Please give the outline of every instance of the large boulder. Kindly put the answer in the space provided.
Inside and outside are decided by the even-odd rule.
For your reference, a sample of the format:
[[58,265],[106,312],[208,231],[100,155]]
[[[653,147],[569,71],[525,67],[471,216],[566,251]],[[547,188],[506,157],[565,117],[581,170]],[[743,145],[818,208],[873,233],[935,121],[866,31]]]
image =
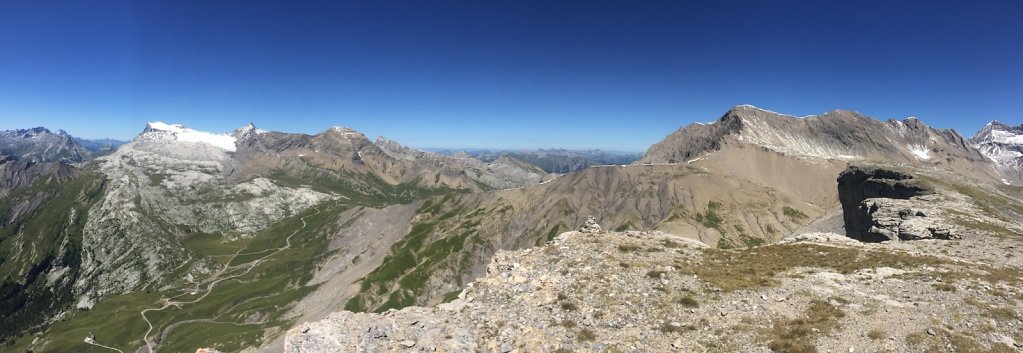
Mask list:
[[954,227],[945,223],[940,217],[929,217],[934,214],[935,191],[924,183],[916,179],[910,174],[885,168],[853,165],[849,167],[838,176],[838,185],[839,199],[842,205],[844,222],[847,236],[866,242],[878,242],[892,240],[909,240],[933,238],[946,239],[959,237]]

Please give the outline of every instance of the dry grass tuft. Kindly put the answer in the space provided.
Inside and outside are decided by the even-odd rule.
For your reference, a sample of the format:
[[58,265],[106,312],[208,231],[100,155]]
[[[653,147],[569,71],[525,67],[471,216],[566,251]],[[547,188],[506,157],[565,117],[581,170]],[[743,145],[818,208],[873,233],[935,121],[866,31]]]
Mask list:
[[773,352],[800,353],[813,353],[818,351],[812,343],[818,336],[828,334],[839,326],[839,320],[845,316],[844,312],[840,309],[823,300],[812,300],[804,313],[805,317],[794,319],[777,319],[771,327],[761,334],[768,342],[768,346]]

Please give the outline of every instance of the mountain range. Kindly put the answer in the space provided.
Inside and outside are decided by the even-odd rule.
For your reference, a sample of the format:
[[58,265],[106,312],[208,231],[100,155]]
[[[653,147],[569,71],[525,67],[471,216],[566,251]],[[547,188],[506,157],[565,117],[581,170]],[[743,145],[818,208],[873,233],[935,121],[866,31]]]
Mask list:
[[[617,234],[656,234],[654,243],[685,242],[711,248],[680,255],[677,261],[750,254],[807,234],[846,234],[849,220],[835,179],[852,164],[881,166],[868,184],[865,199],[891,198],[891,190],[913,174],[935,196],[913,195],[910,201],[875,202],[865,217],[881,230],[923,224],[917,213],[901,215],[900,207],[946,218],[957,232],[997,238],[1002,247],[1023,228],[1022,193],[1016,188],[1023,180],[1023,128],[992,122],[969,140],[953,130],[931,128],[916,118],[880,121],[846,109],[798,118],[746,105],[730,109],[713,123],[686,125],[650,147],[641,157],[594,151],[546,150],[431,154],[382,137],[372,140],[350,128],[332,127],[313,135],[260,130],[251,123],[228,134],[197,131],[181,125],[152,122],[131,142],[83,140],[42,128],[0,132],[0,300],[2,351],[103,351],[96,343],[126,351],[191,351],[205,346],[224,351],[318,351],[317,338],[288,331],[300,323],[319,330],[361,330],[381,318],[338,320],[332,312],[395,313],[394,309],[472,302],[465,296],[474,292],[470,283],[495,274],[491,261],[507,251],[529,251],[589,222]],[[586,253],[572,253],[574,263],[550,276],[584,266],[600,267],[613,256],[590,259]],[[619,251],[632,253],[653,243],[616,241]],[[724,283],[711,281],[697,296],[712,296]],[[579,340],[571,348],[588,352],[601,349]],[[997,268],[1015,277],[1014,260]],[[978,255],[968,251],[955,261],[974,261]],[[889,207],[895,219],[879,220]],[[479,332],[465,341],[484,342]],[[1007,325],[991,331],[1007,336]],[[955,210],[935,204],[940,197]],[[899,249],[871,249],[888,253]]]

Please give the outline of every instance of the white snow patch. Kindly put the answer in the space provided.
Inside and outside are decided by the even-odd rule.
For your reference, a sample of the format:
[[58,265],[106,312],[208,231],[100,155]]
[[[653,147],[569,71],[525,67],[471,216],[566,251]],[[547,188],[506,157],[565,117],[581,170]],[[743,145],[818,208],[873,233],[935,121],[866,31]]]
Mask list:
[[1000,180],[1006,185],[1012,185],[1010,184],[1012,183],[1007,180],[1003,178],[1003,179]]
[[991,139],[993,142],[1006,144],[1019,145],[1023,145],[1023,135],[1018,135],[1011,132],[999,130],[991,130]]
[[200,143],[206,143],[220,148],[230,152],[236,151],[235,138],[229,134],[218,134],[190,129],[178,124],[168,124],[159,121],[147,123],[151,129],[173,133],[177,141]]
[[929,152],[925,146],[913,145],[907,145],[907,147],[911,153],[915,155],[917,159],[922,160],[926,160],[930,159]]

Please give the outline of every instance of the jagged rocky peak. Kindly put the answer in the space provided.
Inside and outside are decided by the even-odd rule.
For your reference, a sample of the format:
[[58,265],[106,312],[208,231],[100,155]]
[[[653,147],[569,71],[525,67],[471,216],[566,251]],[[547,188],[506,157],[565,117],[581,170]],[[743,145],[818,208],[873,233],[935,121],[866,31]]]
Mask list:
[[374,142],[377,146],[388,152],[393,152],[397,153],[399,152],[403,153],[410,150],[415,150],[403,145],[397,141],[391,140],[382,136],[378,136]]
[[1016,126],[1008,125],[997,121],[993,121],[988,124],[969,140],[971,144],[982,153],[993,161],[1004,167],[1018,168],[1023,166],[1023,124]]
[[15,134],[20,135],[25,138],[31,138],[49,134],[66,136],[70,135],[62,129],[58,129],[56,133],[44,127],[33,127],[35,128],[24,129],[10,130]]
[[267,133],[268,131],[262,129],[258,129],[252,122],[250,122],[244,126],[240,128],[236,129],[232,135],[237,138],[243,138],[252,135],[258,135]]
[[0,154],[17,156],[21,159],[33,161],[57,161],[71,163],[80,162],[88,158],[92,154],[69,134],[63,130],[52,131],[43,127],[34,127],[36,128],[0,131]]
[[391,157],[397,159],[411,161],[422,158],[439,159],[439,157],[427,152],[405,146],[396,141],[388,139],[382,136],[378,136],[374,143],[378,147],[385,153]]
[[192,129],[180,124],[169,124],[158,121],[153,122],[148,122],[142,134],[135,138],[135,142],[170,141],[197,143],[205,144],[213,146],[229,152],[234,152],[236,149],[235,143],[237,138],[234,135],[225,133],[221,134],[202,131]]
[[990,142],[1000,143],[1023,144],[1023,124],[1016,126],[1009,125],[996,120],[993,120],[984,126],[980,131],[969,140],[973,143]]
[[320,135],[327,135],[340,137],[347,140],[364,140],[369,141],[367,137],[362,133],[354,129],[348,127],[340,126],[333,126],[321,133]]

